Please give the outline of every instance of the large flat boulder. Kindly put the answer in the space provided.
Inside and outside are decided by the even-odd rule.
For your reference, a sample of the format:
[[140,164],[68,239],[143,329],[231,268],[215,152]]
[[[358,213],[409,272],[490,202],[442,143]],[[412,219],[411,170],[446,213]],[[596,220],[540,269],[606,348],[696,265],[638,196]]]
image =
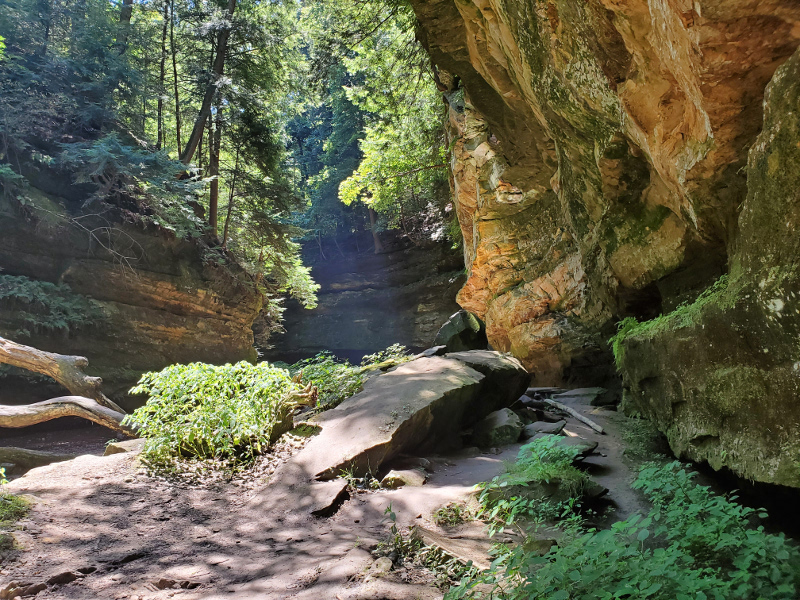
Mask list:
[[[457,356],[419,358],[368,381],[364,390],[335,408],[311,419],[323,430],[290,462],[310,479],[333,479],[346,470],[360,475],[370,471],[376,473],[385,462],[402,453],[423,452],[446,446],[458,437],[460,431],[494,410],[494,405],[502,400],[508,405],[516,399],[525,385],[526,373],[515,359],[483,350],[479,355],[461,353]],[[473,364],[488,374],[473,368]]]

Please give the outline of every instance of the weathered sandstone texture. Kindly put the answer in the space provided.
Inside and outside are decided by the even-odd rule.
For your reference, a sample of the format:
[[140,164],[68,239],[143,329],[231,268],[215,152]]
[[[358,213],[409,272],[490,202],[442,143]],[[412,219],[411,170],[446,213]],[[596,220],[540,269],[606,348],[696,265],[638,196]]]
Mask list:
[[[0,199],[0,322],[0,335],[45,350],[88,357],[90,373],[104,378],[104,390],[129,409],[133,404],[124,395],[143,371],[160,369],[171,363],[198,361],[218,363],[254,358],[252,324],[261,307],[261,297],[251,279],[227,256],[208,249],[198,240],[185,240],[118,207],[106,205],[101,214],[96,214],[97,206],[81,210],[81,194],[67,183],[60,187],[42,176],[42,188],[24,191],[22,204],[10,198]],[[25,298],[28,280],[66,285],[60,298],[46,292],[41,298]],[[33,326],[24,319],[41,312],[42,324]],[[48,318],[52,314],[63,315],[63,319]],[[30,400],[23,395],[16,401]]]
[[[797,256],[797,243],[772,232],[787,231],[785,209],[777,209],[769,226],[753,227],[750,223],[767,220],[759,203],[739,214],[743,203],[760,202],[755,177],[766,177],[767,163],[747,166],[747,153],[761,131],[765,86],[800,43],[800,6],[785,1],[531,0],[411,0],[419,21],[419,36],[437,68],[439,85],[449,103],[452,179],[469,277],[458,296],[459,304],[484,319],[489,340],[496,349],[514,353],[542,386],[567,380],[600,383],[592,366],[608,360],[607,341],[621,317],[650,319],[693,300],[729,269],[732,283],[741,262],[759,242],[778,249],[759,268],[780,270]],[[741,435],[742,421],[719,419],[701,451],[687,450],[690,433],[677,433],[678,422],[689,432],[698,417],[680,398],[694,393],[696,405],[707,405],[709,392],[669,391],[662,382],[669,376],[701,386],[708,368],[727,369],[732,355],[739,364],[788,359],[791,353],[763,347],[780,341],[746,341],[706,325],[706,364],[693,367],[684,349],[666,342],[648,358],[629,352],[630,361],[649,361],[651,389],[635,388],[628,361],[622,367],[632,403],[649,393],[648,403],[661,405],[659,422],[681,454],[727,466],[756,479],[800,485],[777,467],[751,468],[760,449],[779,442],[765,432],[785,419],[786,412],[770,410],[752,394],[736,412],[767,420],[749,435]],[[794,379],[769,383],[782,391],[776,406],[797,405],[790,399]],[[742,441],[739,455],[714,437],[727,435]],[[675,360],[686,366],[683,375],[670,374]],[[734,316],[720,313],[720,320],[730,326]]]

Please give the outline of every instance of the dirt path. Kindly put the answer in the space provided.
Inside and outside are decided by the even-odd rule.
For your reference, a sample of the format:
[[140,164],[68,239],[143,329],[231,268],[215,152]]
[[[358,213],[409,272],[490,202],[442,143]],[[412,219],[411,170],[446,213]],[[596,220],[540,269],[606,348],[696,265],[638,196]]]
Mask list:
[[392,577],[366,584],[359,579],[374,559],[367,550],[385,537],[388,526],[383,513],[390,502],[402,526],[425,520],[442,504],[467,496],[476,482],[492,478],[517,451],[513,445],[499,455],[483,455],[467,459],[435,462],[434,472],[425,487],[354,495],[331,519],[317,519],[296,508],[303,500],[277,478],[276,483],[253,493],[240,486],[221,484],[207,488],[183,487],[142,475],[130,453],[101,457],[89,456],[36,470],[9,485],[11,492],[33,496],[34,508],[16,537],[24,550],[16,561],[0,570],[1,587],[13,580],[35,583],[76,578],[70,582],[49,585],[44,597],[55,600],[67,599],[128,598],[153,600],[165,598],[206,599],[223,597],[273,599],[316,597],[321,598],[436,598],[442,595],[429,581],[413,581],[421,576],[413,571],[393,572]]
[[[225,598],[270,600],[287,599],[378,599],[441,598],[430,573],[414,568],[395,569],[388,577],[365,582],[364,573],[375,560],[368,550],[385,538],[389,527],[383,512],[391,504],[401,526],[420,524],[437,531],[430,515],[441,506],[468,496],[475,483],[488,480],[501,471],[503,461],[515,458],[519,445],[504,447],[503,453],[433,459],[433,473],[424,487],[356,494],[329,519],[309,516],[307,490],[292,474],[279,470],[270,483],[253,482],[248,486],[220,483],[199,487],[181,486],[144,475],[132,454],[119,454],[108,457],[87,456],[34,471],[10,484],[10,492],[32,495],[35,507],[16,536],[24,551],[0,572],[0,589],[10,581],[51,582],[38,598],[57,599],[114,599],[159,600],[169,598],[204,600]],[[608,518],[620,518],[642,508],[641,500],[628,488],[633,475],[622,456],[624,445],[617,436],[626,419],[617,413],[572,405],[602,424],[610,433],[600,436],[570,418],[566,431],[599,442],[598,453],[585,461],[595,480],[610,489],[613,506]]]

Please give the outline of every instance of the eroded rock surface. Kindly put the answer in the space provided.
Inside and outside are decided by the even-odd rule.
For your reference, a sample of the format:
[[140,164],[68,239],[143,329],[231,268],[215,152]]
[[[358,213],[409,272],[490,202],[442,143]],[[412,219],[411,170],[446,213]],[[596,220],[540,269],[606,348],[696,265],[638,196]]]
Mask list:
[[602,383],[593,365],[607,359],[605,340],[619,316],[651,317],[680,303],[692,289],[701,289],[722,272],[745,190],[744,167],[747,149],[759,132],[762,92],[773,73],[800,43],[800,8],[787,2],[661,2],[637,0],[580,2],[563,0],[532,3],[521,0],[414,0],[421,37],[438,69],[440,86],[449,102],[453,184],[469,276],[458,297],[460,305],[484,319],[492,348],[513,352],[544,386],[563,381]]
[[[120,398],[144,371],[160,369],[172,363],[202,361],[216,364],[254,358],[252,324],[261,307],[262,299],[250,277],[227,254],[207,249],[201,241],[182,239],[170,231],[108,204],[101,215],[85,214],[97,208],[80,209],[89,194],[64,183],[60,186],[42,176],[42,185],[50,191],[31,189],[33,206],[48,206],[47,218],[36,208],[25,214],[10,198],[0,198],[0,272],[5,276],[3,297],[0,301],[0,335],[48,351],[88,357],[90,374],[104,378],[104,390],[129,409],[135,402]],[[15,302],[14,286],[24,286],[26,279],[70,286],[59,310],[68,315],[89,306],[93,310],[75,316],[78,325],[67,327],[54,322],[35,327],[25,320],[25,306]]]
[[644,322],[693,301],[729,269],[731,278],[709,292],[702,310],[690,315],[679,309],[673,321],[631,338],[624,348],[623,369],[631,405],[654,418],[681,456],[708,461],[757,480],[799,485],[796,316],[793,264],[797,262],[796,222],[796,99],[793,65],[775,75],[761,137],[764,91],[773,74],[800,46],[800,6],[782,1],[685,2],[574,0],[411,0],[420,23],[420,36],[438,69],[438,83],[449,105],[452,180],[469,278],[457,297],[460,305],[483,319],[492,348],[513,352],[532,373],[537,386],[570,384],[615,387],[598,366],[611,363],[606,343],[617,321],[631,315]]
[[800,487],[800,401],[800,277],[797,266],[800,213],[800,150],[797,143],[800,132],[800,55],[796,54],[776,72],[767,92],[763,130],[750,151],[747,172],[749,190],[739,218],[740,231],[732,258],[730,275],[692,304],[662,318],[635,328],[622,341],[618,354],[626,385],[626,405],[649,416],[666,434],[673,450],[682,457],[709,462],[715,468],[726,466],[747,479]]

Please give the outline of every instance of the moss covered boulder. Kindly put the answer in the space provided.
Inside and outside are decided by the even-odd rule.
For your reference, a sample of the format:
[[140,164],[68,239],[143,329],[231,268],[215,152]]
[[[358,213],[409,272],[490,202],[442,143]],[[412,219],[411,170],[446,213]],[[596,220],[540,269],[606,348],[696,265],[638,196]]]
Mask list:
[[617,361],[624,376],[626,409],[648,415],[667,436],[673,450],[681,457],[707,462],[716,469],[726,467],[741,476],[757,481],[800,487],[800,274],[798,270],[800,242],[800,54],[793,55],[775,74],[767,89],[763,130],[749,152],[747,172],[748,195],[740,213],[738,235],[733,245],[730,272],[693,302],[657,319],[641,323],[626,321],[614,342]]

